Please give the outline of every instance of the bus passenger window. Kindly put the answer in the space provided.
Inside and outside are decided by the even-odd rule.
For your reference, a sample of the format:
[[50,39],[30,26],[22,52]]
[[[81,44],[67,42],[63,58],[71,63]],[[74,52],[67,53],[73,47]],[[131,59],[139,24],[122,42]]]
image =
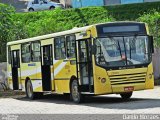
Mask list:
[[63,37],[58,37],[60,38],[55,38],[55,58],[56,60],[65,59],[66,57],[66,53],[65,42],[65,38]]
[[70,58],[75,58],[75,44],[76,38],[73,34],[72,36],[68,36],[66,37],[67,47],[67,57]]
[[27,63],[30,62],[31,57],[30,48],[30,43],[26,43],[28,44],[22,44],[21,50],[22,60],[23,63]]
[[39,62],[40,60],[40,43],[38,42],[34,42],[36,43],[32,43],[32,61],[35,62]]

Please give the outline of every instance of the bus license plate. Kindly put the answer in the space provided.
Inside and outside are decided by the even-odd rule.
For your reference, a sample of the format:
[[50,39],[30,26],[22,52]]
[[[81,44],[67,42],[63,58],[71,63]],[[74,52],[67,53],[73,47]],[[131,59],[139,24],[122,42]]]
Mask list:
[[132,86],[128,86],[130,87],[124,87],[124,91],[133,91],[134,89],[134,87]]

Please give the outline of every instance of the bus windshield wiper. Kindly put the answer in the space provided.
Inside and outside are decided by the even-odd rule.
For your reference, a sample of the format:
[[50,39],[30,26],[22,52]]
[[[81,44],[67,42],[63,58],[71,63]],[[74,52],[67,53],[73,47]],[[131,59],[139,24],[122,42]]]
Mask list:
[[131,50],[131,44],[130,47],[130,60],[131,58],[131,53],[132,55]]
[[118,45],[121,57],[122,59],[122,53],[119,41],[118,40]]
[[[121,58],[122,58],[122,53],[119,41],[118,40],[116,41],[113,37],[108,37],[115,42],[115,45],[119,48],[119,50]],[[116,42],[118,42],[118,44],[116,44]]]
[[136,41],[137,37],[137,34],[135,34],[135,36],[134,36],[132,41],[131,39],[131,44],[129,44],[130,46],[130,60],[132,57],[132,48],[131,48],[134,41]]

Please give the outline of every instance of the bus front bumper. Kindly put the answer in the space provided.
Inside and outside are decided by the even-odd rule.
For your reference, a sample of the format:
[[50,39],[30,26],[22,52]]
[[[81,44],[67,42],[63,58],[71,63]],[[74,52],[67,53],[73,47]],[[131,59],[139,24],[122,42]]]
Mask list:
[[125,84],[121,85],[112,85],[112,92],[115,93],[119,93],[130,92],[134,91],[143,90],[145,89],[145,83],[139,83],[135,84],[127,84],[123,85]]

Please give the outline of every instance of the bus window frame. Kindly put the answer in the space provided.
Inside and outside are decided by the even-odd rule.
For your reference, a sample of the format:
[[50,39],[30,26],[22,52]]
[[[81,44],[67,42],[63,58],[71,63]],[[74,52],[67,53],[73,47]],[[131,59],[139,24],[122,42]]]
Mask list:
[[[45,45],[40,47],[42,48],[43,47],[44,50],[44,47],[50,47],[50,50],[52,51],[49,51],[50,55],[49,57],[50,61],[49,60],[49,65],[53,65],[53,58],[54,60],[53,55],[53,44],[49,44]],[[43,53],[42,55],[43,51],[41,51],[41,62],[44,66],[44,56]],[[42,62],[43,59],[43,64]],[[41,48],[41,50],[42,50],[42,49]],[[46,65],[46,64],[45,63],[45,65]]]
[[[11,50],[11,58],[12,56],[11,66],[14,67],[20,68],[20,50]],[[15,65],[15,58],[12,58],[15,56],[13,55],[15,51],[16,55],[16,60],[17,60]],[[17,66],[16,67],[16,65],[17,65]]]
[[[66,38],[66,57],[69,59],[76,58],[76,49],[75,51],[76,47],[76,35],[75,34],[72,34],[68,35],[64,38]],[[71,40],[67,40],[67,37],[72,37],[70,36],[74,36],[75,40],[74,41],[74,57],[69,56],[68,51],[68,42],[72,41]],[[72,50],[70,48],[72,47],[70,47],[69,50]]]
[[[115,70],[126,69],[139,68],[148,67],[148,66],[152,61],[152,55],[151,48],[150,43],[151,45],[151,40],[149,39],[149,35],[143,35],[140,34],[136,36],[147,36],[149,40],[148,47],[150,52],[149,55],[149,59],[148,63],[141,64],[135,65],[120,66],[116,67],[118,66],[114,67],[108,67],[97,64],[96,59],[95,53],[94,55],[92,51],[92,53],[94,56],[95,65],[105,69],[108,70]],[[121,35],[117,36],[114,37],[128,37],[133,35],[128,35],[124,36]],[[93,46],[92,50],[95,49],[95,45],[94,47],[95,43],[95,39],[93,42]],[[104,37],[97,37],[93,39],[102,38],[106,37],[107,36],[102,36]]]
[[[59,37],[55,37],[54,40],[54,59],[57,60],[63,60],[67,58],[66,53],[66,36],[57,36]],[[55,42],[57,38],[64,38],[64,42],[65,54],[65,58],[61,58],[57,59],[56,56],[57,58],[56,54],[57,56],[56,51],[56,42]]]
[[[21,62],[24,63],[30,63],[31,61],[31,49],[32,45],[31,47],[31,42],[25,42],[27,43],[22,43],[21,45]],[[30,51],[29,49],[30,53],[29,51],[30,55],[30,60],[26,62],[24,62],[22,58],[23,58],[22,55],[25,53],[22,53],[22,49],[23,45],[25,45],[26,44],[30,44]]]
[[[31,42],[31,50],[30,53],[31,51],[30,55],[31,53],[31,58],[30,62],[41,62],[41,42],[39,41],[35,41]],[[40,55],[39,58],[40,56],[39,61],[33,61],[33,53],[35,52],[39,52],[40,54]],[[39,51],[33,51],[33,44],[35,43],[39,43],[40,47]]]

